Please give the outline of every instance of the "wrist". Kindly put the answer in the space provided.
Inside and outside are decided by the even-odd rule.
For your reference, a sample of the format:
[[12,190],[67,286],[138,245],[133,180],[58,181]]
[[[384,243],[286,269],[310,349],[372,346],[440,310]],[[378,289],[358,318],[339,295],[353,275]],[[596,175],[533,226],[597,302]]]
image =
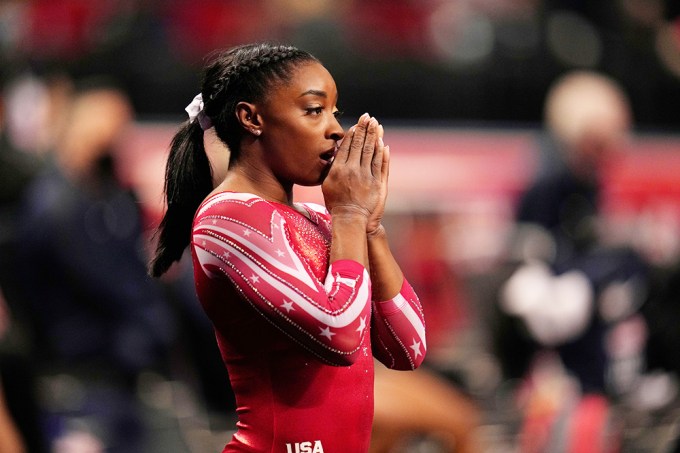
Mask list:
[[345,220],[358,223],[363,225],[367,225],[370,212],[363,208],[357,206],[347,205],[343,205],[339,206],[335,206],[329,211],[333,220]]
[[370,231],[367,231],[367,238],[369,241],[373,239],[381,239],[386,237],[386,231],[383,225],[379,224],[377,227]]

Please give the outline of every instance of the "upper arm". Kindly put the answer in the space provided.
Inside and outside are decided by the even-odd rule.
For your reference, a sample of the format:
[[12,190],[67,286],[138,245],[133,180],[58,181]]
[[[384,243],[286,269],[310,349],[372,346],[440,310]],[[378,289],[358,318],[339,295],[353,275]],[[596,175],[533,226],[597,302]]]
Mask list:
[[366,269],[357,262],[344,260],[331,263],[325,281],[320,281],[313,275],[305,261],[290,243],[286,220],[272,205],[260,199],[229,194],[203,207],[196,216],[192,237],[192,249],[205,276],[212,279],[226,276],[254,309],[289,336],[327,362],[338,365],[351,364],[359,350],[370,315],[370,282]]

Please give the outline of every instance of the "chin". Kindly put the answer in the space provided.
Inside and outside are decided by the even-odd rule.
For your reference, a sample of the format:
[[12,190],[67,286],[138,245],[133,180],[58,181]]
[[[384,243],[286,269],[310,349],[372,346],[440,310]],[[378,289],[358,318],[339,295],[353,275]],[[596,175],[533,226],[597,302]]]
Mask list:
[[326,175],[324,175],[316,181],[309,181],[299,182],[295,184],[302,187],[312,187],[319,186],[324,182]]
[[310,187],[314,186],[318,186],[322,184],[325,180],[328,175],[330,168],[326,168],[314,179],[308,179],[304,181],[298,181],[296,184],[300,186]]

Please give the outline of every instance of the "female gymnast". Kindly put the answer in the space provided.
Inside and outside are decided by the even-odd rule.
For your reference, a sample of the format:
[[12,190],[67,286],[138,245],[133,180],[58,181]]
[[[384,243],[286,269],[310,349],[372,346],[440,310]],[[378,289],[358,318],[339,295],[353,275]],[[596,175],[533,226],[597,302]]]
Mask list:
[[[368,451],[373,414],[374,357],[391,369],[412,370],[420,365],[426,353],[424,318],[420,302],[393,257],[381,219],[385,209],[390,151],[383,141],[383,127],[366,113],[346,133],[338,121],[337,90],[331,74],[313,55],[293,47],[267,44],[248,44],[217,53],[204,68],[201,92],[187,108],[190,118],[174,136],[167,164],[165,187],[167,210],[159,227],[157,249],[149,270],[153,276],[162,276],[190,245],[197,296],[212,322],[236,399],[237,430],[223,452],[348,452],[359,453]],[[227,175],[215,186],[204,143],[204,132],[210,128],[229,150]],[[321,185],[325,206],[293,201],[293,185]]]

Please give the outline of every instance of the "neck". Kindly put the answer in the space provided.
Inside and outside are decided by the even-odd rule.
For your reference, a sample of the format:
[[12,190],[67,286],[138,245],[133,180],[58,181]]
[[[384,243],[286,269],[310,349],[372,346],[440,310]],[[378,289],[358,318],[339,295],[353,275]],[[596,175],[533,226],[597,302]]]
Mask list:
[[293,206],[294,201],[293,196],[292,184],[284,185],[270,174],[244,166],[239,165],[235,165],[229,169],[223,181],[216,187],[216,191],[229,191],[249,193],[259,196],[267,200]]

